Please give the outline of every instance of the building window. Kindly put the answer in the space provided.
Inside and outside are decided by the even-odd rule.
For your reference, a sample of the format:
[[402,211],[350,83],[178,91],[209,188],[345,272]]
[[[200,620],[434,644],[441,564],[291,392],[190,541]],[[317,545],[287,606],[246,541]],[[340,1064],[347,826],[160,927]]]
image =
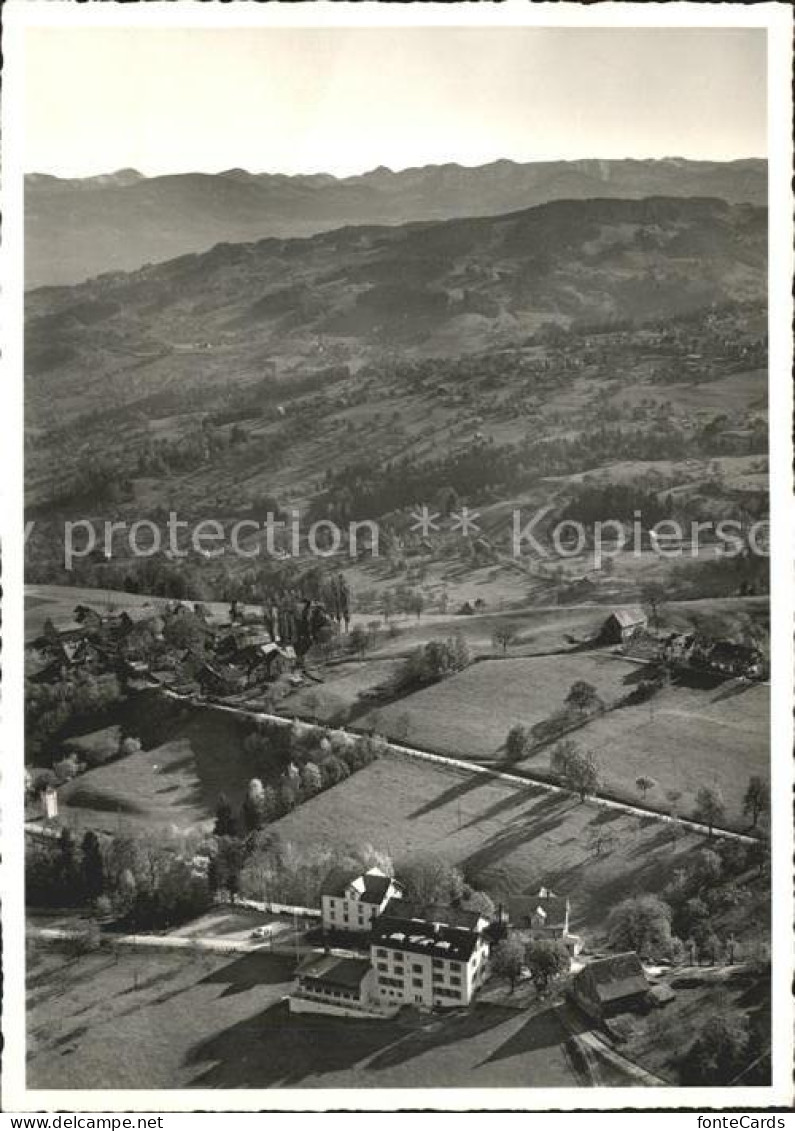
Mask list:
[[422,988],[423,984],[422,979],[414,978],[412,981],[412,986],[415,988]]
[[432,963],[433,967],[439,969],[444,969],[444,960],[435,958]]
[[376,956],[379,958],[387,958],[388,954],[387,950],[379,948],[380,949],[376,949]]
[[461,980],[460,976],[456,975],[451,975],[450,980],[451,984],[457,986],[461,986]]
[[412,973],[417,974],[422,972],[422,964],[412,964]]
[[387,962],[377,962],[377,969],[380,971],[386,972],[388,968]]

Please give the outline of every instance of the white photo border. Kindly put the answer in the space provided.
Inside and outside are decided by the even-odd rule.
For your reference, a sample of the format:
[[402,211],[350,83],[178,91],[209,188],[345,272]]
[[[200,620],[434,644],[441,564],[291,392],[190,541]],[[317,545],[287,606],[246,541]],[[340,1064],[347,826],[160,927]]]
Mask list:
[[[223,3],[154,0],[144,4],[76,3],[71,0],[7,0],[4,13],[4,65],[2,100],[2,301],[0,319],[4,439],[2,469],[3,628],[2,769],[2,907],[4,984],[2,1089],[4,1109],[11,1112],[180,1112],[473,1110],[594,1111],[627,1108],[722,1110],[789,1108],[793,1102],[793,980],[792,789],[793,574],[795,523],[792,484],[792,278],[793,274],[791,46],[793,19],[789,4],[693,3],[532,3],[510,0],[498,4],[390,3]],[[27,1089],[25,1078],[24,908],[23,701],[23,309],[24,37],[26,28],[164,27],[456,27],[759,28],[767,30],[768,61],[771,599],[771,812],[773,949],[772,1085],[752,1088],[429,1089],[63,1090]]]

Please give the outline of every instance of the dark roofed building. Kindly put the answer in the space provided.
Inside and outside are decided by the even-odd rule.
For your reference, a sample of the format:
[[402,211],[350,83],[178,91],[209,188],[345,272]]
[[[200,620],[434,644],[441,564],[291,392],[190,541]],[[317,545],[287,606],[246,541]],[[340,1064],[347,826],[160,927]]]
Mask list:
[[323,1011],[323,1007],[333,1007],[327,1012],[333,1012],[335,1008],[356,1010],[369,1008],[374,1011],[377,1007],[373,994],[375,979],[369,959],[346,956],[330,953],[314,952],[301,962],[296,971],[297,986],[290,999],[290,1009],[295,1012],[308,1011]]
[[646,628],[648,619],[642,608],[635,606],[614,609],[603,623],[598,639],[601,643],[610,644],[622,644],[629,640],[639,631]]
[[391,914],[375,920],[371,936],[371,959],[376,971],[379,997],[383,1005],[411,1004],[427,1010],[436,1006],[467,1006],[484,979],[490,945],[481,932],[460,926],[454,927],[408,917],[403,919]]
[[373,927],[371,941],[373,946],[383,945],[409,953],[467,961],[475,950],[480,936],[476,932],[460,927],[449,927],[408,918],[403,920],[393,917],[385,920],[382,916]]
[[487,918],[478,912],[441,904],[424,904],[412,903],[402,900],[390,900],[380,915],[382,919],[392,918],[416,920],[425,923],[431,923],[478,932],[484,930],[488,923]]
[[572,954],[579,954],[583,942],[579,936],[571,933],[570,926],[571,905],[568,897],[560,896],[545,887],[541,887],[535,895],[511,896],[507,902],[510,920],[515,929],[526,941],[555,941],[562,942]]
[[511,922],[518,929],[545,929],[549,931],[568,932],[571,903],[568,898],[559,896],[550,890],[542,887],[536,895],[511,897],[508,902]]
[[347,873],[336,871],[328,876],[321,890],[321,902],[324,930],[368,931],[376,918],[390,902],[400,901],[402,894],[402,888],[399,883],[375,866],[361,875],[352,877]]
[[634,951],[594,961],[585,966],[574,978],[572,986],[572,995],[580,1007],[591,1016],[600,1019],[639,1008],[647,1002],[650,985],[638,955]]

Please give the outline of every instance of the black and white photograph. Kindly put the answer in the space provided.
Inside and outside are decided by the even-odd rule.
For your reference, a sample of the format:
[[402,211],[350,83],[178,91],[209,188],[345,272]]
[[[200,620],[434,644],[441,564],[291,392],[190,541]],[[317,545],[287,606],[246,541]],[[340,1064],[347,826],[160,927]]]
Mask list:
[[787,4],[363,4],[11,3],[3,112],[4,492],[4,1103],[17,1111],[401,1110],[670,1108],[775,1110],[792,1104],[791,10]]

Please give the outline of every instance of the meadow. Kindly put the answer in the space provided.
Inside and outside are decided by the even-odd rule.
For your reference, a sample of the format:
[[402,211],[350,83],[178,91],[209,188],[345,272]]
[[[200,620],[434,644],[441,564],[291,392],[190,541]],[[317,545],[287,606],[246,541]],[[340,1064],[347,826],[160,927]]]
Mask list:
[[464,671],[368,715],[366,722],[389,736],[398,719],[408,724],[405,742],[460,758],[489,762],[503,757],[505,737],[512,725],[521,724],[529,728],[543,723],[564,706],[565,699],[574,681],[585,681],[591,684],[606,706],[628,692],[637,673],[637,666],[608,652],[602,651],[565,655],[495,658],[473,664]]
[[[767,779],[770,773],[769,687],[763,685],[731,684],[709,690],[672,686],[646,704],[626,707],[594,719],[574,738],[593,751],[599,762],[606,792],[638,802],[641,797],[634,783],[642,775],[656,782],[643,803],[655,808],[671,809],[665,793],[673,790],[682,794],[675,804],[680,814],[691,814],[697,791],[703,786],[720,789],[726,807],[725,826],[744,830],[749,823],[742,813],[742,800],[751,774]],[[521,766],[530,771],[549,767],[548,751],[522,761]]]
[[137,716],[140,726],[135,736],[144,738],[144,749],[84,773],[62,787],[58,794],[65,819],[79,822],[83,818],[93,826],[112,833],[128,830],[142,831],[148,828],[184,830],[211,826],[219,794],[225,793],[234,805],[242,801],[248,780],[262,770],[243,748],[244,737],[251,728],[249,724],[226,713],[192,707],[173,711],[165,723],[159,721],[157,737],[145,733],[147,713],[139,707]]
[[370,844],[388,852],[396,861],[418,856],[444,859],[462,868],[468,880],[509,905],[512,897],[532,893],[543,885],[571,897],[573,929],[589,932],[600,928],[610,907],[633,893],[658,892],[693,851],[705,843],[705,838],[689,833],[673,836],[670,826],[654,817],[638,817],[549,791],[536,785],[519,786],[496,778],[397,756],[385,756],[344,782],[302,805],[274,825],[283,840],[301,844],[335,845]]
[[280,955],[257,954],[231,958],[196,952],[187,960],[184,952],[109,953],[102,950],[76,961],[55,950],[34,949],[29,955],[27,1084],[32,1088],[315,1088],[531,1086],[572,1087],[589,1083],[570,1053],[570,1038],[556,1010],[546,1005],[537,1013],[484,1005],[443,1018],[408,1012],[390,1021],[339,1020],[310,1014],[290,1015],[284,997],[293,986],[294,960]]

